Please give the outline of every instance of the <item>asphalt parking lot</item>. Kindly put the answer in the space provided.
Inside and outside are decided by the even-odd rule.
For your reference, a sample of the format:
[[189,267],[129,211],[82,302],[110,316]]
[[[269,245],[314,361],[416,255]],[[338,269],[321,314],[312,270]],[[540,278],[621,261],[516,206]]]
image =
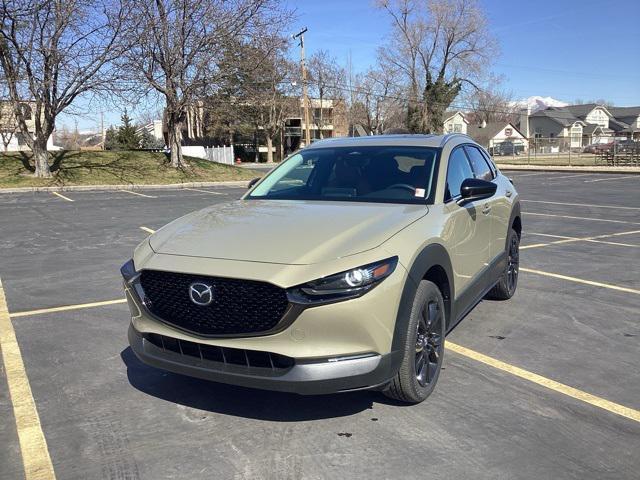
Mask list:
[[[0,275],[10,316],[5,315],[0,376],[0,479],[17,479],[52,468],[57,479],[223,479],[426,478],[527,479],[531,478],[638,479],[640,466],[640,175],[512,172],[522,200],[524,232],[519,290],[510,302],[483,301],[446,339],[450,345],[436,391],[424,404],[403,407],[372,391],[309,398],[221,385],[159,371],[139,363],[127,345],[128,310],[123,302],[119,266],[130,257],[133,249],[152,230],[189,211],[240,197],[244,189],[229,187],[165,190],[0,194]],[[8,376],[21,384],[8,395]],[[9,318],[17,339],[16,346],[7,333]],[[28,415],[37,410],[39,421]]]

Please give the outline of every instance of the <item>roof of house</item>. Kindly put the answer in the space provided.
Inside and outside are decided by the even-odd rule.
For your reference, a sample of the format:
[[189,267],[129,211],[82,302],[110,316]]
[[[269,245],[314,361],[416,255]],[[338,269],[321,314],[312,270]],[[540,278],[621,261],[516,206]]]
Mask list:
[[454,110],[452,111],[445,111],[443,116],[444,118],[444,122],[446,122],[457,114],[460,114],[465,122],[465,123],[469,123],[465,116],[464,112],[463,112],[459,110]]
[[618,132],[622,131],[628,128],[629,126],[630,125],[616,118],[610,118],[609,122],[609,126],[613,131]]
[[549,107],[546,109],[538,111],[529,116],[531,117],[545,117],[549,118],[566,127],[581,120],[565,107]]
[[636,117],[640,116],[640,106],[634,106],[630,107],[611,107],[607,110],[615,117],[622,118]]
[[510,126],[521,135],[523,134],[510,122],[490,122],[483,128],[477,125],[469,125],[467,128],[467,134],[480,144],[486,146],[488,145],[490,140],[494,138],[504,127]]

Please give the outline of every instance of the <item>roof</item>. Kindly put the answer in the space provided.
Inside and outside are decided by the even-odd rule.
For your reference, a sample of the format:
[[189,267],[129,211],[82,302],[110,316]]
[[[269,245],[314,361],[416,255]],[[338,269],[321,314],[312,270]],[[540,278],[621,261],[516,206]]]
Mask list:
[[549,107],[549,108],[538,111],[529,116],[531,117],[546,117],[551,119],[555,121],[565,127],[571,125],[576,122],[581,120],[572,113],[572,112],[566,109],[566,107]]
[[361,137],[334,137],[313,142],[308,148],[329,148],[342,147],[365,146],[412,146],[441,147],[443,142],[455,136],[467,137],[461,134],[437,135],[409,134],[392,134],[390,135],[377,135]]
[[510,126],[521,135],[523,134],[515,127],[513,123],[507,122],[490,122],[483,128],[477,125],[469,125],[466,132],[478,143],[485,146],[489,145],[489,141],[495,137],[498,133],[506,127]]
[[615,117],[619,119],[632,118],[640,116],[640,106],[633,106],[629,107],[611,107],[607,110]]
[[457,114],[461,115],[465,123],[469,123],[463,111],[457,110],[453,110],[451,111],[445,111],[443,117],[445,122],[449,120]]
[[[593,134],[596,130],[600,130],[603,133],[611,133],[612,129],[600,126],[601,125],[593,124],[589,124],[583,128],[583,134],[589,134],[587,135]],[[611,121],[610,119],[610,123],[611,125]]]

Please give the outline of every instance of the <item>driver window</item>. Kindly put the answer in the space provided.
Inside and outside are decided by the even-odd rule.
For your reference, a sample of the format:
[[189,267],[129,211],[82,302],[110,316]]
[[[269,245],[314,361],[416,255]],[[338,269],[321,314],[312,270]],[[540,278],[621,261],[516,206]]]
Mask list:
[[447,175],[447,179],[445,195],[445,202],[460,195],[460,191],[462,183],[465,179],[474,177],[471,167],[462,147],[458,147],[450,154]]

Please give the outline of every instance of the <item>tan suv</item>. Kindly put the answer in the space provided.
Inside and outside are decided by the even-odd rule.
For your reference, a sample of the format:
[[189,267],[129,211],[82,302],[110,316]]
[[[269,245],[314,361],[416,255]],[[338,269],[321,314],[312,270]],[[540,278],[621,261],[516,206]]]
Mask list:
[[133,351],[144,363],[174,372],[236,385],[309,394],[376,388],[401,401],[420,402],[432,392],[443,361],[445,335],[486,295],[500,299],[510,299],[517,286],[519,241],[522,229],[518,196],[511,182],[496,168],[486,151],[464,134],[444,135],[396,135],[322,140],[294,154],[253,186],[241,200],[215,205],[187,215],[166,225],[138,246],[132,259],[121,268],[132,319],[128,337]]

